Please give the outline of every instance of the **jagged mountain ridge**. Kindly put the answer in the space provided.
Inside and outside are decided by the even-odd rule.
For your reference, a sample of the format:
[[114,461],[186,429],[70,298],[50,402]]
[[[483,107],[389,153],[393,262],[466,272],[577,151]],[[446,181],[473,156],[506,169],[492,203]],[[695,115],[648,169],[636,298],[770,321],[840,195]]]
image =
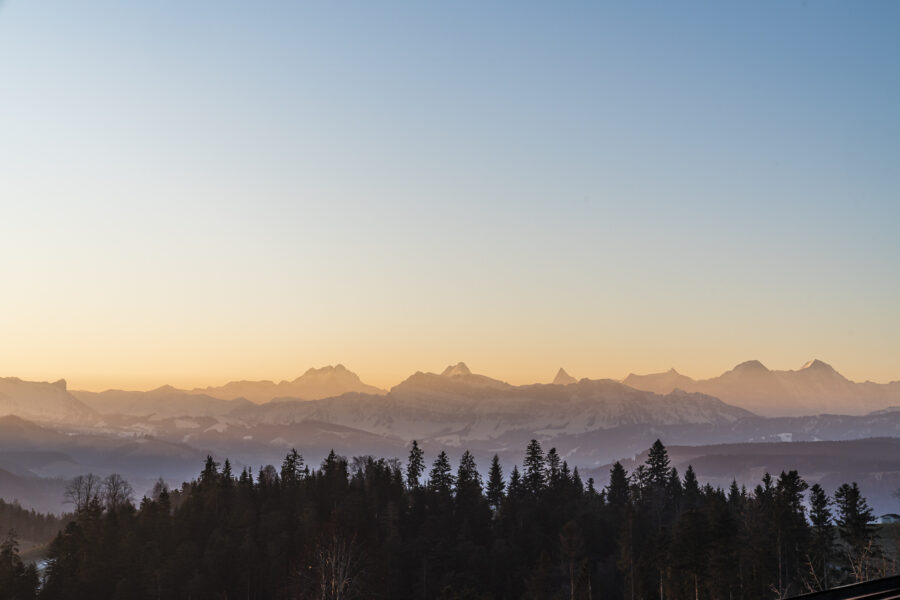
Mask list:
[[569,385],[547,384],[517,386],[472,373],[458,365],[440,374],[417,372],[383,396],[349,394],[324,400],[301,402],[282,401],[236,410],[230,415],[248,423],[284,424],[310,419],[335,423],[401,439],[443,437],[450,444],[471,440],[492,439],[514,430],[530,431],[543,436],[592,431],[636,423],[664,424],[683,423],[726,424],[754,415],[749,412],[726,404],[709,396],[679,392],[663,395],[634,389],[612,380],[583,380]]
[[[223,386],[181,391],[168,385],[146,392],[111,390],[104,392],[67,392],[64,380],[54,384],[31,382],[10,378],[0,380],[0,414],[17,414],[40,423],[90,423],[99,417],[117,414],[161,418],[226,415],[249,407],[245,395],[259,403],[283,400],[322,400],[352,392],[379,396],[388,393],[366,384],[342,365],[309,370],[296,380],[277,383],[262,381],[232,382]],[[848,380],[824,362],[815,359],[796,371],[771,371],[758,361],[747,361],[716,378],[696,380],[674,371],[643,376],[631,374],[623,382],[627,386],[664,395],[676,390],[700,393],[720,399],[724,402],[766,416],[799,416],[825,413],[848,414],[865,414],[900,403],[900,381],[888,384],[856,383]],[[417,372],[390,390],[393,397],[416,402],[415,410],[426,410],[433,402],[439,405],[475,395],[484,398],[527,386],[515,386],[503,381],[471,372],[464,362],[448,366],[441,374]],[[553,385],[569,386],[577,381],[560,368]]]
[[870,382],[859,383],[848,380],[827,363],[817,359],[808,362],[798,370],[770,370],[757,360],[746,361],[717,377],[698,381],[672,370],[662,373],[643,375],[631,374],[623,380],[625,384],[635,388],[658,393],[667,393],[675,389],[707,394],[719,398],[725,402],[765,416],[798,416],[828,413],[837,414],[862,415],[900,403],[900,382],[881,384]]
[[284,380],[278,383],[266,380],[256,381],[233,381],[221,386],[192,389],[190,393],[201,394],[224,400],[243,398],[255,403],[260,404],[278,398],[292,398],[306,400],[314,400],[337,396],[350,392],[373,394],[384,394],[385,390],[366,384],[360,380],[357,374],[349,370],[342,363],[334,366],[327,366],[320,368],[310,368],[302,375],[291,381]]
[[577,382],[577,379],[568,374],[563,368],[560,368],[557,373],[552,382],[552,384],[557,385],[567,385],[572,384]]

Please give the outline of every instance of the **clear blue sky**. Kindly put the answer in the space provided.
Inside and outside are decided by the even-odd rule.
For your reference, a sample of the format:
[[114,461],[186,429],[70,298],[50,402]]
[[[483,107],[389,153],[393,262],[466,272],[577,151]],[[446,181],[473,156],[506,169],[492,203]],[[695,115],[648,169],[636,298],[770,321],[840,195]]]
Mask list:
[[461,359],[477,370],[516,382],[547,380],[561,364],[576,376],[613,377],[674,367],[693,376],[711,376],[753,357],[773,368],[794,368],[817,356],[855,379],[900,380],[900,2],[531,3],[72,2],[0,1],[0,327],[0,374],[42,379],[68,377],[75,387],[198,385],[241,377],[291,378],[311,366],[342,361],[373,383],[389,386],[413,370],[436,370]]

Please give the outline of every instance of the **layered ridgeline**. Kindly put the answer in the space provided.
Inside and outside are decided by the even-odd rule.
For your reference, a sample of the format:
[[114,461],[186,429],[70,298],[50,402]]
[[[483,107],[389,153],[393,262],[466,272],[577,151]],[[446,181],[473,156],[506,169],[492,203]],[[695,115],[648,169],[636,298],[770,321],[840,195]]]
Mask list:
[[62,379],[53,383],[24,381],[15,377],[0,378],[0,416],[13,415],[39,422],[70,425],[94,422],[98,416],[94,410],[82,402],[68,391],[66,381]]
[[582,380],[575,383],[516,386],[482,375],[472,373],[463,362],[449,367],[441,374],[417,372],[384,395],[350,394],[318,401],[280,401],[235,410],[231,415],[249,424],[286,424],[306,420],[313,420],[337,423],[380,434],[405,439],[434,439],[447,445],[458,445],[463,442],[495,439],[511,432],[520,431],[547,437],[563,434],[577,434],[635,424],[667,425],[676,424],[698,424],[725,425],[753,415],[749,412],[703,394],[675,392],[664,395],[638,390],[612,380]]
[[223,416],[237,408],[252,405],[246,398],[223,399],[204,394],[178,389],[167,385],[147,391],[108,390],[101,392],[73,391],[72,394],[100,415],[114,415],[145,416],[156,420],[170,417],[191,416]]
[[125,473],[139,492],[143,493],[162,475],[175,478],[188,475],[198,460],[206,455],[203,451],[178,441],[175,437],[138,435],[122,429],[107,426],[94,428],[79,427],[75,430],[58,426],[40,425],[13,415],[0,416],[0,498],[9,501],[17,500],[27,507],[41,511],[60,512],[66,508],[63,502],[63,485],[69,478],[88,472],[108,474],[114,472]]
[[319,368],[310,368],[302,375],[291,381],[284,380],[278,383],[266,380],[258,381],[234,381],[218,387],[196,388],[192,392],[226,400],[237,398],[244,398],[255,403],[265,403],[277,398],[292,398],[310,400],[332,397],[351,392],[371,394],[384,394],[385,390],[363,383],[357,375],[339,363],[338,365]]
[[73,391],[72,394],[99,413],[109,415],[151,416],[157,419],[184,416],[223,416],[236,409],[281,398],[312,400],[337,396],[351,392],[374,394],[384,394],[383,390],[362,382],[359,376],[340,365],[318,368],[311,368],[294,380],[277,383],[268,380],[256,381],[233,381],[222,386],[181,390],[168,385],[146,392],[139,391],[109,390],[102,392]]
[[[577,380],[560,367],[550,386],[540,384],[517,386],[470,372],[464,363],[452,365],[439,374],[418,372],[388,392],[366,383],[342,365],[311,369],[291,381],[234,381],[221,386],[185,390],[166,385],[150,391],[108,390],[104,392],[69,391],[64,380],[53,383],[24,381],[17,378],[0,378],[0,416],[11,414],[41,423],[94,425],[110,415],[140,416],[155,419],[259,414],[254,419],[270,422],[285,411],[299,414],[342,412],[353,400],[331,401],[335,398],[356,393],[358,402],[382,403],[384,408],[416,400],[416,409],[426,410],[437,401],[453,398],[455,402],[441,408],[457,414],[468,406],[501,416],[530,401],[540,409],[536,416],[546,417],[555,401],[565,408],[583,411],[566,415],[567,426],[555,416],[549,429],[579,430],[580,416],[589,413],[586,404],[601,412],[594,420],[607,426],[635,422],[719,422],[716,413],[742,416],[739,412],[699,399],[699,395],[715,398],[729,405],[766,417],[829,414],[863,415],[900,406],[900,383],[851,382],[826,363],[815,359],[796,371],[770,370],[757,361],[746,361],[718,377],[698,381],[674,371],[648,375],[630,375],[619,383],[609,380]],[[267,406],[292,401],[313,402],[307,408]],[[390,415],[375,430],[396,429],[396,416]],[[480,408],[472,405],[485,399],[494,401]],[[356,423],[366,419],[365,411],[351,420]],[[668,397],[664,402],[646,392]],[[653,412],[649,421],[643,418],[648,409]],[[266,406],[258,414],[255,405]]]
[[[640,452],[659,436],[679,445],[861,439],[882,436],[900,437],[900,410],[883,409],[864,415],[816,415],[789,417],[763,417],[710,395],[680,389],[660,394],[609,380],[574,379],[561,369],[551,383],[518,386],[472,372],[461,362],[438,373],[416,373],[385,393],[363,393],[365,384],[344,367],[316,369],[304,375],[306,390],[327,385],[339,395],[320,399],[276,397],[259,405],[244,398],[218,398],[207,391],[180,390],[167,386],[149,391],[68,392],[63,384],[1,380],[5,412],[0,414],[1,498],[37,498],[34,503],[47,506],[49,485],[33,478],[66,478],[77,472],[123,472],[139,490],[147,490],[160,475],[178,478],[199,455],[231,456],[245,465],[267,464],[290,447],[302,448],[307,457],[317,461],[339,446],[354,455],[402,456],[413,438],[428,452],[470,450],[482,460],[497,453],[504,462],[533,437],[552,445],[573,464],[588,470]],[[873,467],[872,481],[887,470]],[[885,397],[884,406],[900,404],[896,399]],[[849,466],[834,476],[847,479]],[[760,465],[748,465],[751,475]]]
[[672,369],[664,373],[645,375],[630,374],[622,382],[633,388],[660,393],[669,393],[676,389],[707,394],[764,416],[796,416],[828,413],[835,414],[860,415],[900,404],[900,380],[882,384],[867,381],[861,383],[850,381],[822,360],[812,360],[797,370],[770,370],[758,361],[752,360],[740,364],[719,376],[703,380],[695,380]]

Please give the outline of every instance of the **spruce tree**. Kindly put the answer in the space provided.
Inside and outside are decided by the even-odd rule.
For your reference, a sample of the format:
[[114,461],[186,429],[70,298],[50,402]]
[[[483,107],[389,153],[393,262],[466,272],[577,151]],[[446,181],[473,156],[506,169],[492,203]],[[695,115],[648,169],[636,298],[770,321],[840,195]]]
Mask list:
[[629,487],[627,474],[621,463],[617,461],[610,471],[610,479],[609,484],[606,489],[607,493],[606,495],[608,503],[614,506],[623,507],[628,503],[629,497]]
[[211,455],[207,455],[204,467],[200,477],[200,483],[207,486],[215,484],[218,480],[218,464],[213,459]]
[[546,472],[549,486],[552,488],[556,488],[560,485],[561,473],[561,461],[558,453],[555,447],[552,447],[548,452],[546,456],[546,464],[547,462]]
[[451,466],[446,452],[442,450],[434,462],[429,476],[430,478],[429,486],[436,492],[449,495],[452,491],[454,480],[452,473]]
[[837,509],[837,516],[836,520],[842,540],[849,546],[855,557],[861,557],[866,553],[871,553],[875,529],[873,525],[875,518],[871,508],[867,505],[867,500],[862,496],[856,481],[849,484],[842,484],[833,495]]
[[560,469],[558,483],[557,485],[563,489],[567,490],[571,487],[572,481],[572,475],[568,465],[567,461],[563,461]]
[[220,475],[220,486],[226,489],[230,489],[234,484],[234,479],[230,462],[230,460],[226,458],[224,462],[222,472]]
[[649,483],[664,487],[670,478],[669,467],[670,462],[667,451],[660,439],[657,439],[650,449],[646,463],[648,472]]
[[21,600],[35,598],[39,583],[38,572],[33,564],[26,565],[20,558],[18,542],[14,532],[10,531],[0,546],[0,599]]
[[685,507],[695,507],[699,503],[700,493],[699,483],[692,465],[689,464],[685,472],[683,487],[683,496]]
[[809,495],[810,513],[810,520],[812,524],[812,549],[813,553],[812,560],[816,569],[815,577],[821,577],[819,589],[828,589],[828,562],[833,552],[832,512],[830,508],[832,501],[818,483],[811,486]]
[[492,459],[489,474],[487,488],[487,499],[490,505],[495,509],[499,508],[504,496],[505,482],[503,478],[502,470],[498,456],[496,453]]
[[572,484],[575,491],[578,495],[584,493],[584,485],[579,473],[578,467],[576,465],[573,470],[572,477]]
[[742,493],[737,484],[734,478],[729,488],[728,499],[728,504],[733,508],[739,508],[742,503],[744,493]]
[[294,447],[286,456],[281,467],[280,477],[284,485],[290,487],[295,486],[303,476],[304,468],[304,461],[302,457]]
[[546,476],[543,451],[540,444],[537,440],[532,439],[526,450],[526,455],[523,463],[524,471],[524,479],[523,483],[526,491],[533,496],[539,495],[544,489],[546,482]]
[[517,465],[514,465],[510,475],[509,485],[507,491],[507,498],[512,499],[518,499],[524,493],[524,485]]
[[463,495],[471,497],[480,497],[482,493],[482,478],[479,472],[473,455],[467,449],[463,454],[458,468],[456,482],[458,495]]
[[666,487],[667,500],[671,506],[679,506],[684,492],[680,477],[676,468],[672,467],[670,470],[670,475]]
[[792,581],[796,580],[804,558],[801,550],[808,545],[808,529],[803,502],[803,492],[809,487],[795,469],[786,472],[782,471],[775,485],[771,513],[774,530],[774,549],[778,564],[778,578],[777,591],[787,592]]
[[413,489],[419,487],[419,480],[425,468],[424,458],[424,454],[418,445],[417,441],[413,439],[408,461],[406,479],[408,489]]

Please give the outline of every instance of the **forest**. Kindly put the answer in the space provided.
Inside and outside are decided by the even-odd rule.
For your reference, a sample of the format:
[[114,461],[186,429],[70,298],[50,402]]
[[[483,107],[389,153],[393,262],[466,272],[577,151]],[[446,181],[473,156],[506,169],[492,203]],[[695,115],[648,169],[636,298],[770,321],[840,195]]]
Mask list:
[[208,457],[197,479],[171,490],[161,481],[135,506],[130,485],[120,477],[81,476],[70,482],[66,493],[74,511],[49,546],[43,572],[20,560],[14,532],[0,546],[0,599],[141,598],[350,599],[354,598],[421,599],[730,599],[780,598],[895,573],[896,561],[880,541],[872,512],[856,483],[842,484],[830,498],[819,485],[809,486],[796,471],[768,475],[751,491],[733,484],[726,490],[700,484],[690,466],[682,476],[671,465],[664,445],[657,439],[646,462],[629,473],[617,462],[605,482],[585,481],[556,451],[531,440],[521,464],[505,474],[496,455],[484,479],[471,453],[464,452],[455,470],[444,451],[429,462],[414,441],[407,462],[364,456],[347,459],[333,452],[315,469],[294,449],[280,465],[234,473],[228,459],[221,464]]

